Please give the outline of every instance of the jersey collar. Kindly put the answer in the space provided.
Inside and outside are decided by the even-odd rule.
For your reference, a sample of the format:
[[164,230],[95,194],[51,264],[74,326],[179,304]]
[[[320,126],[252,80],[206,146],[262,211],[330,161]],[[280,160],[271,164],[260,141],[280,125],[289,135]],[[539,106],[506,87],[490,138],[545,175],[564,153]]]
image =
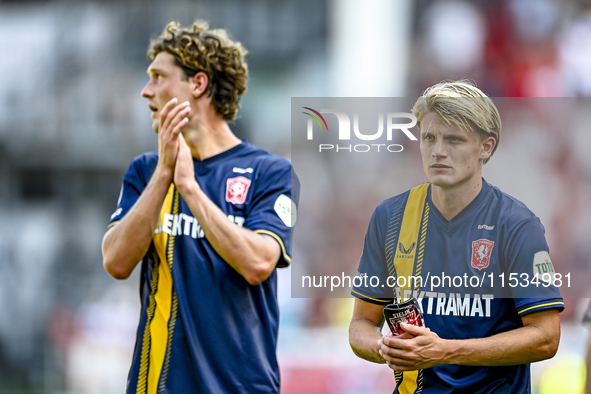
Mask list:
[[450,220],[447,220],[439,211],[433,203],[431,196],[431,189],[432,185],[429,185],[427,196],[427,201],[431,209],[431,213],[439,223],[447,232],[451,231],[460,225],[463,221],[474,213],[480,210],[481,205],[484,204],[492,190],[492,186],[482,178],[482,187],[479,193],[466,207]]
[[221,161],[228,157],[232,156],[237,153],[248,148],[250,145],[246,140],[242,140],[241,143],[233,147],[214,156],[208,158],[204,160],[200,160],[193,158],[194,164],[195,162],[196,167],[201,168],[209,165],[216,162]]

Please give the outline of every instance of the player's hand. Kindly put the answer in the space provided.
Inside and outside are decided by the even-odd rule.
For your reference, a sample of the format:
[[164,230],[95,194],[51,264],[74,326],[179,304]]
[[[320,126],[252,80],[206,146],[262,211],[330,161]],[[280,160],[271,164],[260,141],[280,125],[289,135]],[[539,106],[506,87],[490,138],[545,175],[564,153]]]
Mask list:
[[445,346],[445,341],[441,339],[438,335],[427,328],[401,323],[401,328],[407,332],[399,336],[394,336],[390,333],[382,338],[381,343],[380,353],[390,368],[396,371],[408,371],[429,368],[443,363],[444,358],[447,353]]
[[190,111],[189,102],[184,102],[177,105],[177,99],[173,98],[161,110],[159,122],[159,160],[158,164],[161,168],[169,171],[171,176],[173,175],[179,147],[179,135],[182,129],[188,122],[188,115]]
[[183,135],[181,133],[178,138],[179,145],[174,174],[174,184],[178,187],[180,192],[182,193],[190,187],[199,187],[195,177],[193,159],[190,148],[186,142]]

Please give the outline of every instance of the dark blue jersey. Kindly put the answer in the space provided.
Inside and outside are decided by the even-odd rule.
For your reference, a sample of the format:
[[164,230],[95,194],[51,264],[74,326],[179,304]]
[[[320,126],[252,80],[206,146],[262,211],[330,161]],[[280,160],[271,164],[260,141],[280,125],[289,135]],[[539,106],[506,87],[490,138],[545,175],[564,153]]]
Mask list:
[[[218,255],[206,238],[203,231],[173,183],[165,199],[151,246],[141,264],[141,312],[133,361],[128,380],[128,393],[279,393],[279,372],[276,357],[276,350],[279,316],[276,294],[276,271],[260,285],[251,285]],[[299,191],[299,183],[288,161],[243,142],[234,148],[202,161],[194,160],[196,179],[205,193],[235,224],[274,238],[281,247],[282,254],[277,266],[286,266],[290,263],[291,237]],[[112,216],[110,226],[116,224],[134,204],[146,186],[156,166],[158,158],[156,153],[147,153],[134,159],[125,175],[117,210]]]
[[[450,339],[483,338],[524,326],[520,317],[530,313],[551,308],[564,309],[564,304],[559,291],[558,274],[554,272],[541,222],[524,204],[483,181],[482,190],[470,204],[450,221],[444,218],[432,203],[430,184],[425,184],[383,202],[374,211],[366,236],[358,272],[359,277],[352,291],[354,296],[369,302],[385,305],[397,298],[407,299],[412,295],[419,300],[423,310],[426,326],[443,338]],[[453,365],[441,365],[418,371],[395,373],[397,384],[396,393],[530,393],[530,379],[529,364],[503,367],[480,367]]]

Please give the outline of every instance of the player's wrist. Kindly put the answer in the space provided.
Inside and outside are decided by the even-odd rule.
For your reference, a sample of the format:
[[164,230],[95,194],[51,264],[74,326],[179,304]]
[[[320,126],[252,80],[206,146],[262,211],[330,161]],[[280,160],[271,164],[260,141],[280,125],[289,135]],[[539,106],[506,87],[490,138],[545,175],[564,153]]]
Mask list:
[[447,364],[460,365],[464,363],[462,357],[464,354],[464,348],[465,340],[460,340],[440,339],[443,352],[443,356],[441,359],[439,364]]
[[158,163],[153,176],[157,182],[161,182],[169,184],[173,181],[174,173],[174,168],[170,168],[166,166],[162,163]]
[[188,179],[181,182],[175,183],[176,186],[181,194],[185,199],[185,200],[199,198],[200,193],[202,192],[196,180],[194,179]]

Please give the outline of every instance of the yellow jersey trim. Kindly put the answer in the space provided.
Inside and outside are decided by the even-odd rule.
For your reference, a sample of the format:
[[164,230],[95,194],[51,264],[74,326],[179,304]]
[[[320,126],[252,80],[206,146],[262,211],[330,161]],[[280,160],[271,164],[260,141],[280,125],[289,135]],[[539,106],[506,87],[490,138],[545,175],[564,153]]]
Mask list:
[[[394,265],[396,270],[397,276],[406,278],[406,286],[400,289],[401,298],[405,290],[411,290],[410,282],[409,278],[413,275],[415,264],[420,231],[422,222],[429,183],[426,183],[411,189],[406,203],[399,235],[398,242],[394,247]],[[402,244],[409,252],[404,252],[399,249]],[[426,221],[423,227],[423,236],[426,229]],[[421,244],[424,245],[424,237]]]
[[[172,299],[172,303],[170,307],[170,312],[167,329],[167,339],[165,342],[166,348],[164,360],[160,375],[158,392],[164,392],[169,369],[172,345],[172,338],[177,317],[178,305],[178,298],[173,283],[171,287]],[[169,272],[172,273],[174,259],[174,248],[175,236],[168,236],[167,255],[167,260]],[[180,196],[178,191],[176,188],[173,200],[174,202],[172,215],[177,215],[179,211],[179,204]],[[171,284],[172,282],[172,274],[171,275]]]
[[417,387],[417,382],[419,371],[403,371],[403,377],[402,382],[398,388],[399,394],[414,394]]
[[[166,232],[161,232],[153,236],[153,241],[159,263],[154,269],[154,277],[152,291],[154,295],[151,299],[147,310],[153,314],[148,313],[148,318],[144,332],[144,339],[141,352],[141,360],[137,392],[143,394],[157,394],[158,386],[168,347],[169,331],[169,321],[171,314],[173,299],[173,283],[171,269],[172,254],[174,243],[174,237],[170,237]],[[175,196],[175,187],[171,184],[164,201],[160,214],[160,223],[164,222],[164,213],[172,213]],[[176,195],[177,204],[175,204],[174,209],[178,211],[178,191]]]
[[352,288],[351,292],[359,295],[365,298],[375,301],[384,303],[388,303],[392,300],[390,299],[378,299],[370,297],[359,292],[353,289]]
[[154,255],[154,271],[151,283],[151,290],[147,312],[147,318],[142,338],[140,365],[137,387],[136,394],[145,394],[147,387],[147,375],[149,364],[149,350],[151,345],[150,324],[154,315],[155,309],[155,302],[154,300],[157,287],[159,271],[160,259],[156,252]]
[[[422,272],[422,268],[426,239],[426,235],[429,213],[429,207],[426,201],[429,183],[425,183],[414,188],[410,191],[405,207],[398,239],[398,244],[394,245],[393,255],[394,264],[397,275],[406,278],[406,286],[400,289],[400,296],[402,299],[406,289],[418,291],[418,284],[412,289],[410,277],[414,275],[420,276]],[[413,394],[418,391],[422,391],[422,370],[415,371],[405,371],[402,375],[402,381],[399,385],[398,390],[400,394]]]
[[564,302],[555,302],[551,303],[548,303],[529,307],[520,311],[518,311],[518,314],[521,314],[528,311],[533,309],[538,308],[549,306],[560,305],[564,307]]
[[256,230],[253,232],[260,234],[266,234],[271,236],[275,239],[277,240],[280,245],[282,252],[283,257],[290,263],[291,263],[291,257],[287,255],[285,247],[283,242],[281,238],[276,234],[270,231],[266,230]]

